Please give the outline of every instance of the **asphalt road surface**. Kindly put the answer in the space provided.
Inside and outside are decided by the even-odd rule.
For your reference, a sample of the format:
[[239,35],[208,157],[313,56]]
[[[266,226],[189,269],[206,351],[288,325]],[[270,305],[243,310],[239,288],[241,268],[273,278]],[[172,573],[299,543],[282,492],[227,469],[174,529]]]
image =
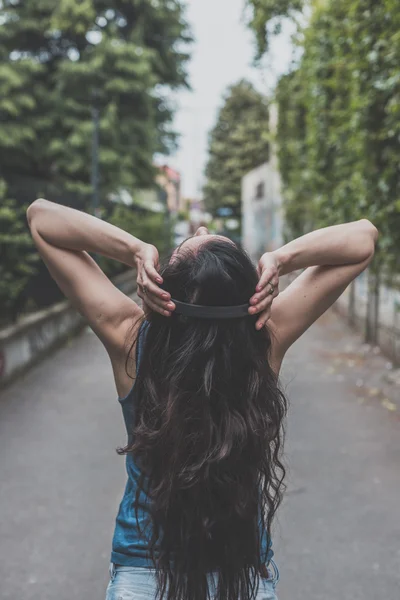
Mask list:
[[[282,375],[290,400],[286,447],[287,493],[275,526],[274,546],[281,577],[278,587],[279,600],[400,600],[400,412],[392,402],[381,400],[376,388],[370,394],[359,376],[363,368],[365,379],[372,373],[367,363],[361,364],[352,350],[358,343],[333,314],[324,317],[293,347],[286,359]],[[115,454],[115,448],[125,442],[123,423],[106,354],[94,335],[88,330],[0,394],[0,600],[104,600],[114,520],[125,482],[124,459]]]

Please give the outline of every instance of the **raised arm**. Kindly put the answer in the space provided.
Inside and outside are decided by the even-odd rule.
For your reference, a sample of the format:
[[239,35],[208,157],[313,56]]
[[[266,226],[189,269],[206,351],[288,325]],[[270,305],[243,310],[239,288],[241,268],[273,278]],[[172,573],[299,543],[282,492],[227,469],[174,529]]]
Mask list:
[[92,328],[105,345],[110,354],[119,353],[124,345],[127,330],[133,320],[143,314],[142,308],[115,287],[88,253],[93,252],[121,262],[129,266],[136,266],[142,282],[146,283],[147,287],[156,289],[160,299],[160,307],[163,302],[168,302],[169,298],[162,298],[163,291],[155,285],[157,281],[162,281],[157,271],[158,253],[155,247],[106,222],[85,213],[44,200],[39,198],[28,208],[27,217],[33,239],[42,258],[46,264],[52,276],[68,299],[86,318]]
[[297,270],[313,266],[338,266],[359,264],[373,257],[376,243],[378,236],[378,231],[374,225],[366,219],[328,227],[313,231],[290,242],[284,246],[273,252],[280,267],[280,276]]
[[261,286],[265,286],[271,277],[271,273],[281,275],[302,269],[306,269],[272,302],[270,321],[268,325],[274,332],[277,342],[277,361],[281,360],[289,347],[333,304],[346,288],[368,265],[373,257],[378,234],[376,227],[366,219],[325,228],[314,231],[292,241],[274,252],[265,254],[261,260]]

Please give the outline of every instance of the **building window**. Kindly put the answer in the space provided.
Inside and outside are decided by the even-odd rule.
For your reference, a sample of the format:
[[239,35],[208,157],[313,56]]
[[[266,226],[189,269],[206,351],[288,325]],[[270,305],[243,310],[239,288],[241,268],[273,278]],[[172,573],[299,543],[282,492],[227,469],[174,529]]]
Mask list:
[[260,182],[256,187],[256,199],[260,199],[264,197],[265,189],[265,187],[264,182]]

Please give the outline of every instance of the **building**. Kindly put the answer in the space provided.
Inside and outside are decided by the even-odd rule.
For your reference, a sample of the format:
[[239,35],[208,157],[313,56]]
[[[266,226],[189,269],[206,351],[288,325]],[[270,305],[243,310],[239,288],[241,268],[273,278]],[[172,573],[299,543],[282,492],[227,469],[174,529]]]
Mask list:
[[208,225],[212,219],[212,215],[205,210],[204,201],[200,199],[189,198],[185,198],[183,202],[185,209],[175,226],[175,242],[177,246],[179,244],[190,236],[195,234],[196,230],[201,226],[208,226]]
[[[245,175],[242,180],[242,244],[253,260],[257,261],[264,252],[273,250],[283,245],[283,216],[281,184],[275,147],[272,143],[269,161],[262,164]],[[273,104],[270,108],[270,129],[274,134],[276,130],[277,118],[277,107]]]
[[184,210],[184,201],[181,192],[181,177],[179,172],[166,165],[159,166],[159,172],[156,178],[156,183],[165,191],[168,209],[171,215],[175,215],[179,212]]

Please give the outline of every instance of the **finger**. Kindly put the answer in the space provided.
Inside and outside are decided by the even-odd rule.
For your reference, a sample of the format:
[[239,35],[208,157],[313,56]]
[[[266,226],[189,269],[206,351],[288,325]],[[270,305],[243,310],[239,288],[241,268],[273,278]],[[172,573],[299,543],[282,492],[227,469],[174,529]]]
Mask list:
[[261,312],[269,308],[272,303],[273,298],[272,293],[265,298],[261,301],[259,302],[255,305],[250,307],[249,309],[249,313],[253,315]]
[[155,312],[156,312],[165,316],[169,316],[172,314],[173,310],[172,308],[167,309],[163,306],[165,305],[160,304],[154,300],[154,297],[149,296],[151,295],[146,295],[144,300],[149,307]]
[[144,276],[143,279],[143,284],[147,290],[148,293],[153,295],[161,300],[165,302],[167,302],[171,299],[171,295],[169,293],[162,289],[150,279],[146,276]]
[[253,296],[252,296],[250,300],[250,304],[255,305],[256,305],[263,301],[271,295],[271,289],[273,289],[269,286],[266,286],[262,291],[257,293]]
[[150,307],[146,302],[145,300],[142,300],[142,308],[146,315],[151,312],[151,308]]
[[140,297],[140,293],[143,293],[143,289],[144,285],[143,279],[141,275],[141,273],[138,273],[136,280],[137,288],[137,293]]
[[276,289],[273,294],[272,294],[267,298],[265,300],[260,306],[251,307],[250,314],[258,314],[262,315],[258,318],[256,325],[256,329],[261,329],[267,322],[271,317],[271,313],[272,303],[279,294],[279,289]]
[[149,278],[153,281],[159,283],[159,284],[163,282],[162,278],[151,261],[147,261],[146,263],[145,261],[144,267]]
[[[151,293],[149,289],[150,286],[147,280],[147,284],[142,284],[138,283],[138,287],[137,294],[142,301],[147,303],[152,309],[162,314],[168,313],[172,312],[175,308],[175,304],[167,299],[170,294],[165,294],[165,297],[161,298],[156,295]],[[157,286],[155,286],[158,290]]]
[[266,324],[270,318],[271,316],[271,312],[272,311],[269,310],[265,311],[261,314],[256,323],[256,328],[257,330],[261,330]]
[[275,271],[272,275],[272,276],[268,281],[267,283],[271,283],[275,286],[273,287],[278,287],[280,281],[279,276]]
[[260,279],[256,288],[256,291],[261,291],[266,286],[268,282],[274,279],[276,279],[276,270],[271,269],[269,268],[264,271],[261,275]]
[[137,283],[137,292],[136,292],[139,297],[143,299],[144,293],[143,294],[143,289],[141,284]]
[[175,310],[175,304],[171,300],[170,294],[159,288],[156,284],[152,283],[149,279],[144,279],[144,297],[149,299],[155,304],[156,304],[159,310],[170,311]]
[[149,297],[153,303],[157,306],[159,311],[163,311],[171,312],[176,309],[175,308],[175,304],[171,302],[160,301],[158,298],[153,295],[150,295],[146,297]]
[[266,285],[261,292],[257,292],[255,295],[250,298],[250,304],[255,305],[259,304],[261,302],[265,299],[274,294],[278,288],[279,284],[279,278],[274,278],[267,283],[272,284],[273,288],[271,285]]

